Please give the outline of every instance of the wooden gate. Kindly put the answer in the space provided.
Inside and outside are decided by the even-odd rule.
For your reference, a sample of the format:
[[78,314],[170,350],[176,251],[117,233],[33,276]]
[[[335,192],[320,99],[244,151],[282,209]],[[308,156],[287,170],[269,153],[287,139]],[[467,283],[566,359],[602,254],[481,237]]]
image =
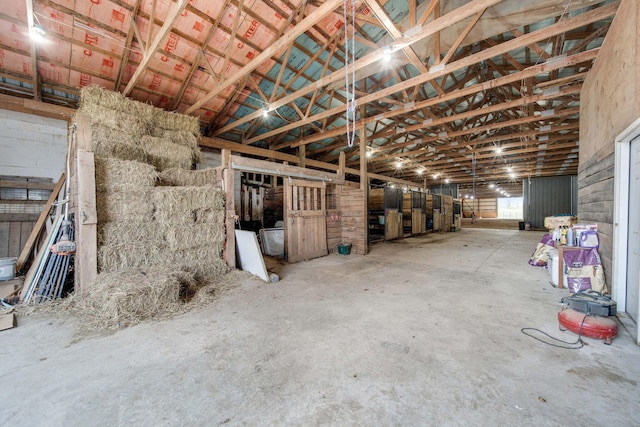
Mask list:
[[286,220],[285,229],[285,252],[288,262],[292,263],[308,259],[324,256],[328,254],[327,245],[326,216],[326,190],[324,182],[319,182],[290,179],[285,179],[285,216]]

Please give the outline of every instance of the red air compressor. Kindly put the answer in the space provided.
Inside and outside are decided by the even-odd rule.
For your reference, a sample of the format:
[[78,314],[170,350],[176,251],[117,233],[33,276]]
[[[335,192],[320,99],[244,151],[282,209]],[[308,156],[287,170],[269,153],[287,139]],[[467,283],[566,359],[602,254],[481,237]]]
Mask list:
[[605,344],[609,345],[617,334],[617,324],[614,318],[616,314],[617,303],[610,298],[592,290],[578,292],[568,297],[562,298],[562,303],[567,304],[567,307],[558,313],[559,328],[563,331],[567,329],[577,334],[598,339],[603,339]]

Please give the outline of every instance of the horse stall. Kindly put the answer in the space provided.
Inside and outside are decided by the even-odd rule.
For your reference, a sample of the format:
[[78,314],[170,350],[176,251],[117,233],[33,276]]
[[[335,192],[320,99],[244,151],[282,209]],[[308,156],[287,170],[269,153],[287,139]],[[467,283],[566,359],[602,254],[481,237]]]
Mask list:
[[385,220],[385,240],[392,240],[404,237],[403,236],[403,215],[402,211],[403,197],[403,193],[401,189],[389,187],[386,187],[384,192]]
[[402,234],[404,237],[408,237],[412,235],[413,212],[412,205],[412,191],[402,191]]
[[434,232],[443,230],[444,224],[443,226],[442,209],[442,195],[436,194],[431,195],[431,202],[432,200],[431,206],[433,229]]
[[462,200],[460,199],[453,199],[453,225],[454,229],[451,230],[455,231],[459,231],[461,229],[462,207]]
[[328,184],[326,196],[327,213],[326,214],[327,246],[330,253],[339,253],[339,247],[348,248],[349,253],[364,254],[368,252],[366,222],[365,192],[359,188],[359,183],[346,182],[342,185]]
[[455,199],[451,196],[441,195],[442,201],[442,207],[441,211],[442,221],[442,231],[453,231],[454,217],[453,200]]
[[411,191],[411,213],[412,217],[411,224],[412,228],[411,233],[413,235],[424,234],[427,230],[427,194],[419,191]]
[[398,239],[403,236],[403,220],[402,222],[403,193],[401,189],[388,187],[382,188],[372,188],[369,190],[368,209],[368,220],[369,242]]
[[368,205],[368,238],[369,242],[383,241],[385,238],[385,215],[384,202],[385,188],[372,188],[369,190]]

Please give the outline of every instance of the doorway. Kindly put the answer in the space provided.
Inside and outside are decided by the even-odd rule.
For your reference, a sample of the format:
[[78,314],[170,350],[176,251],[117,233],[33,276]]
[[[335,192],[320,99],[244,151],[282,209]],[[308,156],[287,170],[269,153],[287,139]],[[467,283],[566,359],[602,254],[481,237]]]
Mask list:
[[617,301],[620,311],[624,311],[635,323],[636,342],[640,345],[640,330],[638,326],[640,301],[640,163],[640,118],[618,136],[615,147],[615,185],[613,257],[614,261],[612,294]]

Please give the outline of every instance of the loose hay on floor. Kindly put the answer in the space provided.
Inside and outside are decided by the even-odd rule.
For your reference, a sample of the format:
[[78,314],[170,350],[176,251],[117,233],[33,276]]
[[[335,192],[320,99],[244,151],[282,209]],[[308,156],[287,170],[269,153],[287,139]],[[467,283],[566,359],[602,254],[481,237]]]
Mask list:
[[89,287],[86,296],[78,300],[78,309],[87,325],[93,329],[116,329],[134,325],[144,321],[162,319],[183,311],[184,302],[194,296],[201,285],[193,274],[168,267],[155,266],[110,273],[101,273]]
[[189,170],[178,168],[170,168],[159,173],[159,185],[164,186],[207,186],[216,185],[217,181],[216,174],[216,169],[211,168],[198,170]]
[[103,192],[141,192],[150,189],[154,186],[158,176],[156,171],[153,166],[139,162],[101,157],[95,157],[96,191]]
[[164,139],[146,135],[141,138],[140,144],[146,153],[150,163],[159,171],[174,168],[191,169],[193,162],[192,150],[187,147],[176,144]]

